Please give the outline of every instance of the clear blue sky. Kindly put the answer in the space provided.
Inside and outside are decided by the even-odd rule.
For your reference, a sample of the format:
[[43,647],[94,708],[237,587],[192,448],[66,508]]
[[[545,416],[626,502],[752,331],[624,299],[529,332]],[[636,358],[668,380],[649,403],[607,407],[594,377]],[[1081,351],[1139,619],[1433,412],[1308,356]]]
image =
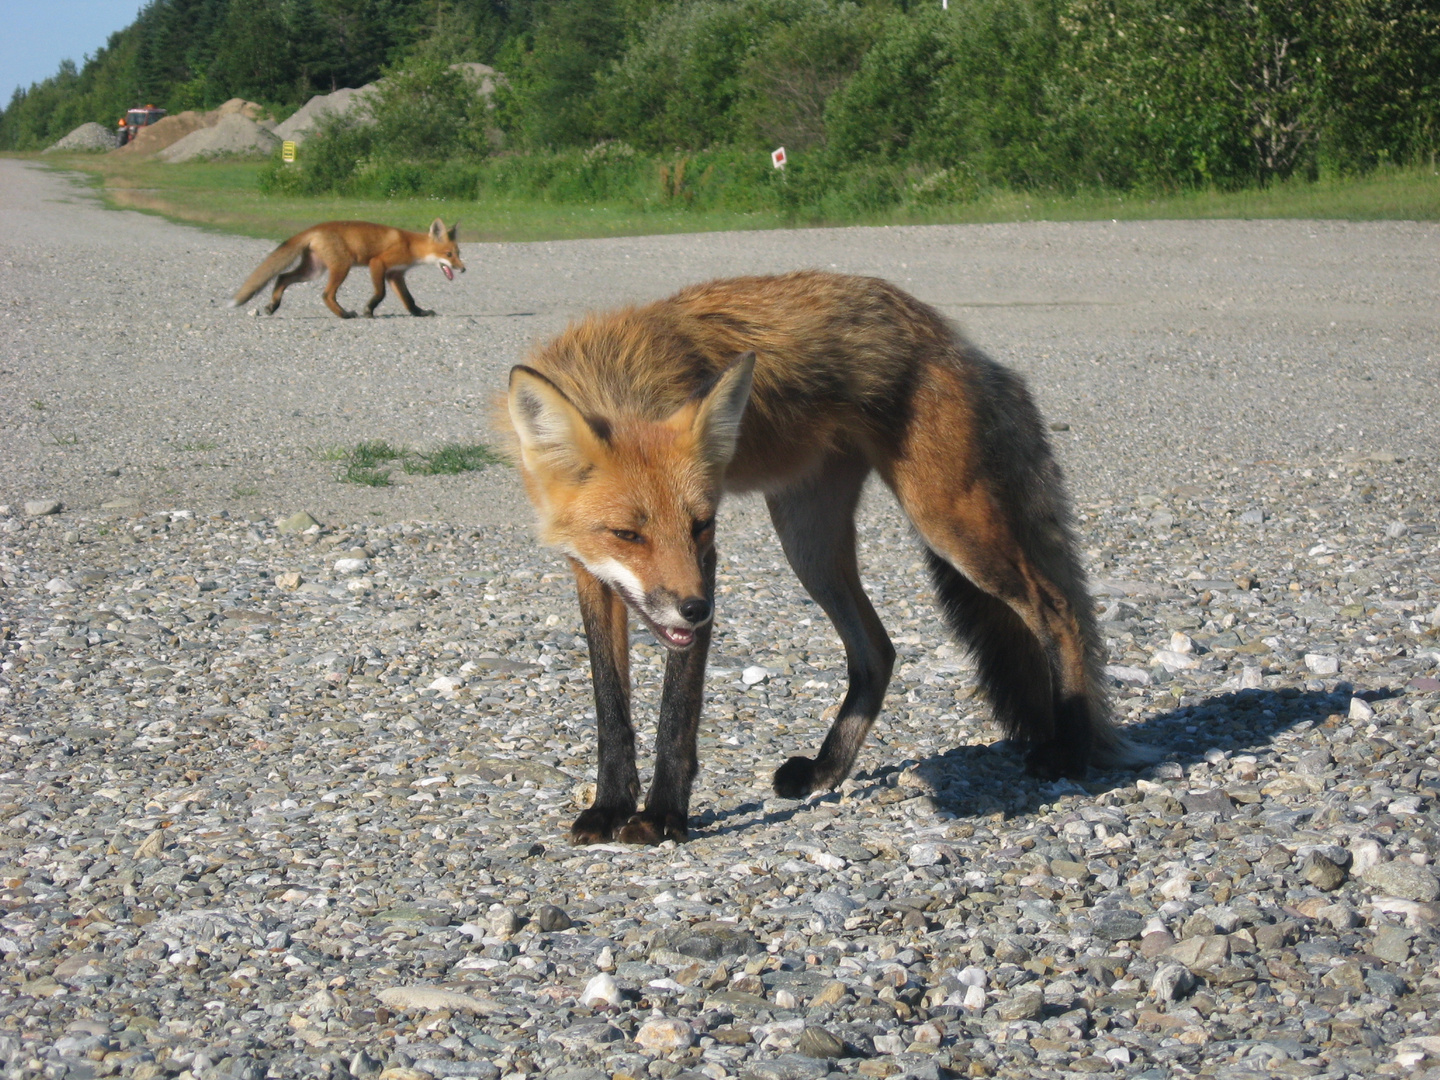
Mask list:
[[69,58],[82,67],[85,54],[92,54],[104,45],[110,35],[133,22],[144,0],[8,0],[0,6],[0,109],[7,105],[16,86],[27,87],[56,73],[62,60]]

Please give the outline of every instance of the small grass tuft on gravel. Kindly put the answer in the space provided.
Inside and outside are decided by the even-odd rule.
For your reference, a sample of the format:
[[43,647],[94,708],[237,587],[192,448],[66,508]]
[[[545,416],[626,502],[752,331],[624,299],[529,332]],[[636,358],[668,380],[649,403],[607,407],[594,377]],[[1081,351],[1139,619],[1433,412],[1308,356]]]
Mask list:
[[338,481],[382,488],[391,484],[392,469],[383,467],[397,462],[402,465],[405,472],[414,475],[451,475],[480,470],[490,465],[508,463],[506,458],[485,444],[446,443],[431,451],[412,451],[381,440],[368,440],[351,447],[316,448],[311,451],[321,460],[339,462]]
[[391,470],[380,466],[404,458],[405,451],[383,440],[369,440],[357,444],[346,452],[340,460],[342,465],[336,478],[342,482],[372,487],[385,487],[391,484]]
[[484,469],[487,465],[508,463],[506,458],[485,444],[469,444],[447,443],[432,451],[419,451],[405,460],[405,471],[412,474],[425,475],[451,475]]

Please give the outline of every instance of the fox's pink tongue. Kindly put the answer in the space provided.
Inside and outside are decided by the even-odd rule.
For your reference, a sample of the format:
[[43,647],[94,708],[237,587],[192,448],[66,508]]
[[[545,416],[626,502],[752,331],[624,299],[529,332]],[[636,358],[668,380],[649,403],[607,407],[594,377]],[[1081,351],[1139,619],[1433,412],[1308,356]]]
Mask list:
[[448,280],[453,280],[453,270],[447,265],[441,264],[440,268]]

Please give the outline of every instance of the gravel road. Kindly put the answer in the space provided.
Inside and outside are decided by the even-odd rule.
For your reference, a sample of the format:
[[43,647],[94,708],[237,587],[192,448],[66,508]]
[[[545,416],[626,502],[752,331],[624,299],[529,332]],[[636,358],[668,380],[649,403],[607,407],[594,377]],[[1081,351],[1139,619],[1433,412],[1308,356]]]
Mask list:
[[[354,1078],[979,1076],[1440,1077],[1440,834],[1440,549],[1436,447],[1440,445],[1440,227],[1409,222],[1153,222],[813,230],[466,246],[467,275],[412,272],[412,291],[439,316],[416,321],[387,300],[377,320],[334,320],[312,286],[293,289],[273,319],[224,306],[270,246],[101,209],[82,185],[25,163],[0,159],[0,1060],[6,1077]],[[585,648],[563,564],[531,541],[526,502],[509,467],[367,487],[337,482],[334,450],[377,438],[415,449],[491,440],[490,403],[524,350],[583,310],[656,297],[710,276],[812,266],[889,277],[954,317],[994,356],[1028,374],[1067,472],[1109,651],[1118,715],[1169,757],[1144,773],[1037,785],[986,718],[968,660],[939,637],[918,555],[883,491],[863,506],[863,572],[901,655],[888,703],[854,780],[803,805],[774,798],[767,778],[787,755],[816,745],[845,676],[835,637],[793,580],[756,502],[729,503],[721,518],[720,608],[690,843],[650,849],[568,847],[563,832],[592,790],[593,725]],[[653,716],[662,654],[635,633],[636,716]],[[369,289],[357,278],[341,294],[353,308]]]

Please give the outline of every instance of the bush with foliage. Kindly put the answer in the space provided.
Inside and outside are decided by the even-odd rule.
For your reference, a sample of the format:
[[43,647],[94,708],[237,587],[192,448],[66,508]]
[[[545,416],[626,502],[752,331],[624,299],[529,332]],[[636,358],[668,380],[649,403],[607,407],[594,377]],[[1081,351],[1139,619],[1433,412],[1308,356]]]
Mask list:
[[[168,107],[209,106],[237,93],[284,110],[314,89],[368,82],[385,65],[389,81],[374,106],[374,130],[335,124],[315,137],[299,175],[269,170],[264,181],[271,190],[474,191],[526,182],[549,199],[584,193],[696,206],[752,185],[751,201],[790,206],[863,205],[968,197],[985,186],[1056,189],[1230,187],[1433,159],[1440,147],[1440,7],[1431,0],[952,0],[947,11],[931,0],[536,0],[152,0],[135,22],[86,62],[18,94],[0,116],[0,148],[42,147],[88,118],[110,123],[120,110],[145,99]],[[488,61],[510,76],[486,113],[447,65],[465,59]],[[792,162],[783,180],[765,172],[763,154],[785,144]],[[522,163],[494,161],[497,129]]]

